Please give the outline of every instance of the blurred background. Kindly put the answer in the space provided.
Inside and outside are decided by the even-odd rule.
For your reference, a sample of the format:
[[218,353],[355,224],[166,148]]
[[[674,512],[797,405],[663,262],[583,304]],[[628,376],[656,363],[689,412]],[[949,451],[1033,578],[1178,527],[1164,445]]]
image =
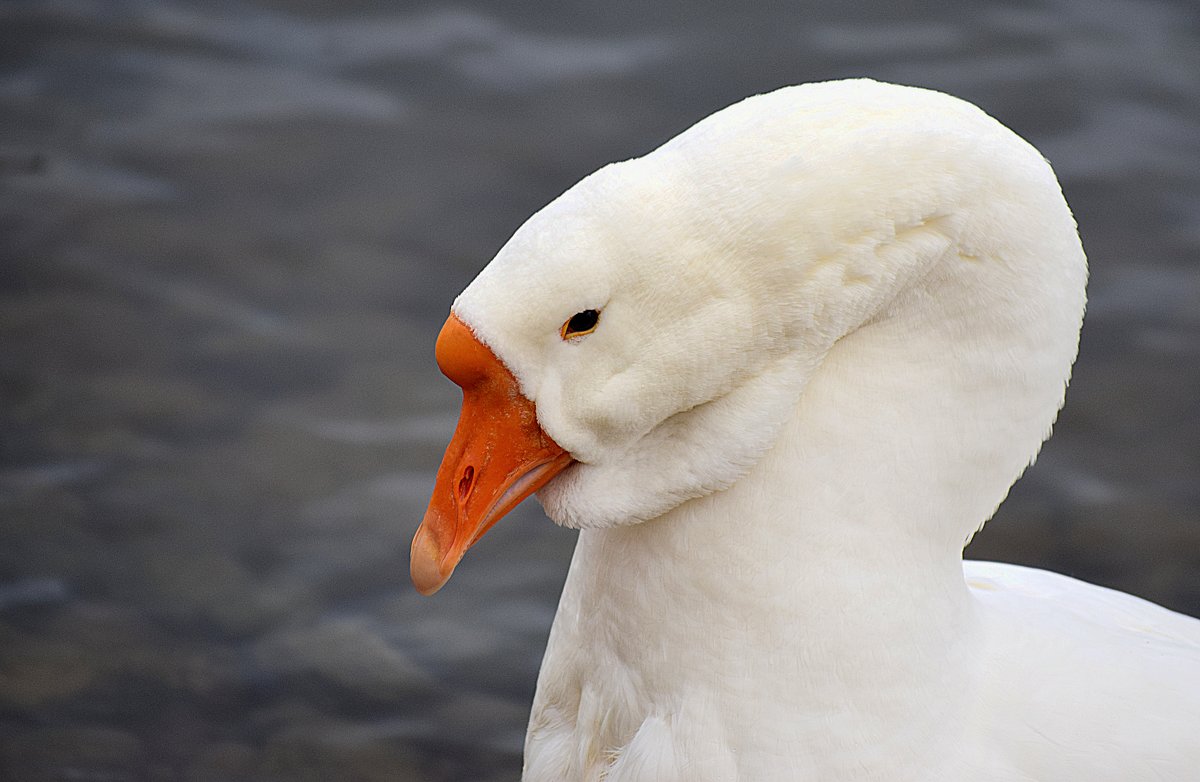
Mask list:
[[457,415],[459,395],[432,363],[433,340],[452,300],[528,215],[601,164],[643,154],[706,115],[747,95],[798,82],[862,75],[945,90],[976,103],[1040,147],[1058,170],[1092,261],[1091,300],[1073,385],[1054,439],[968,553],[1052,568],[1200,615],[1200,14],[1194,1],[1034,0],[1023,2],[596,3],[571,1],[409,3],[378,0],[2,0],[0,17],[0,780],[231,782],[246,780],[516,780],[529,699],[574,538],[528,503],[483,539],[436,598],[421,599],[408,583],[408,546]]

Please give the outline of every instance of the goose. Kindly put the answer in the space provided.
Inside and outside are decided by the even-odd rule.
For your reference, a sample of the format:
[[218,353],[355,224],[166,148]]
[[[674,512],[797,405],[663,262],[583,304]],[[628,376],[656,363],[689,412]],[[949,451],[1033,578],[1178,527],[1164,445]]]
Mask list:
[[411,549],[411,579],[422,594],[441,588],[475,540],[535,491],[551,520],[580,531],[538,680],[525,746],[525,781],[681,782],[1050,780],[1060,781],[1200,780],[1200,622],[1137,598],[1041,570],[962,559],[963,548],[1036,456],[1064,400],[1085,306],[1086,263],[1075,223],[1050,166],[1033,147],[973,105],[939,92],[862,79],[790,86],[723,108],[643,157],[606,166],[581,181],[526,221],[454,303],[436,344],[438,366],[463,391],[463,410]]

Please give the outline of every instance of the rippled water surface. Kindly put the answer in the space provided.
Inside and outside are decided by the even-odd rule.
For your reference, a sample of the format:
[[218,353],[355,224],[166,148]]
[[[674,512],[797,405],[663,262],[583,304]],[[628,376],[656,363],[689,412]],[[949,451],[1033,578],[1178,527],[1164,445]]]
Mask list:
[[456,417],[457,395],[432,364],[432,341],[452,299],[527,215],[599,165],[645,152],[712,111],[746,95],[792,82],[861,75],[940,88],[974,101],[1030,139],[1056,164],[1092,259],[1091,303],[1074,384],[1055,438],[970,553],[1048,566],[1200,614],[1200,16],[1193,2],[811,3],[789,10],[739,4],[462,3],[8,0],[0,5],[0,609],[0,778],[15,780],[513,780],[540,654],[574,539],[528,504],[486,537],[436,599],[419,598],[407,581],[407,548]]

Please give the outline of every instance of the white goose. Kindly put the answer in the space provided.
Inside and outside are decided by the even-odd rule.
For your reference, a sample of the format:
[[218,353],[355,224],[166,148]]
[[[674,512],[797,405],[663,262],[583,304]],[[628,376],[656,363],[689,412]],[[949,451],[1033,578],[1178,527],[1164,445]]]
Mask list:
[[557,523],[582,529],[541,672],[526,745],[527,781],[1040,780],[1200,780],[1200,622],[1132,597],[1043,571],[960,559],[963,545],[991,514],[1038,451],[1062,403],[1084,308],[1086,265],[1075,226],[1051,169],[1033,148],[972,105],[936,92],[859,80],[798,86],[751,98],[713,115],[643,158],[609,166],[588,177],[530,219],[457,300],[437,345],[440,366],[464,388],[464,410],[411,555],[414,583],[427,594],[441,587],[469,546],[521,499],[537,489],[547,512]]

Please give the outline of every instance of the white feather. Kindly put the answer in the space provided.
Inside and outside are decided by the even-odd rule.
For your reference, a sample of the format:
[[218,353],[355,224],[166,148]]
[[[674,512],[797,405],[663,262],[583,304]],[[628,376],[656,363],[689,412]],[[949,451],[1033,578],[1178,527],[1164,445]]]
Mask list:
[[[1062,403],[1083,312],[1087,263],[1052,170],[1034,149],[973,106],[934,92],[859,80],[799,86],[748,99],[710,117],[644,158],[607,167],[583,181],[529,220],[455,303],[455,311],[514,372],[546,432],[580,461],[545,487],[540,498],[555,521],[582,529],[539,681],[526,747],[528,782],[572,780],[1056,780],[1196,779],[1200,765],[1200,623],[1138,600],[1055,575],[1009,566],[969,562],[965,581],[960,551],[1035,456]],[[578,340],[562,341],[558,326],[585,308],[602,310],[597,331]]]

